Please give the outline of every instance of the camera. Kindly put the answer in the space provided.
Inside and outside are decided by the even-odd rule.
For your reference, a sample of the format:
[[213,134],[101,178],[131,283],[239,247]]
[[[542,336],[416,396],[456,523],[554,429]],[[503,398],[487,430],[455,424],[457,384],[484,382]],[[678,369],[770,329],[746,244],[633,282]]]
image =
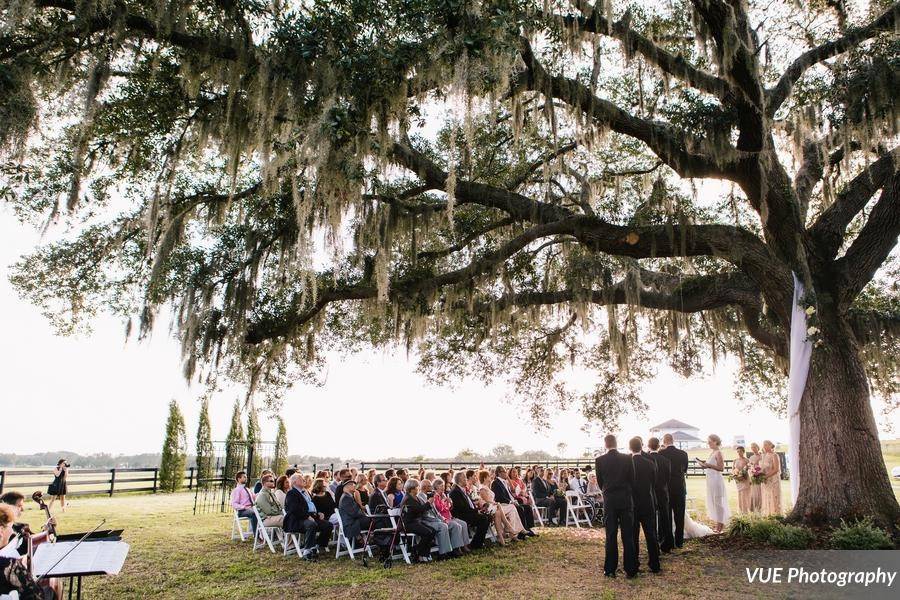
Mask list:
[[71,466],[69,462],[65,462],[64,464],[66,468],[70,468]]
[[435,494],[433,491],[429,491],[431,492],[426,492],[426,497],[429,499],[433,498]]

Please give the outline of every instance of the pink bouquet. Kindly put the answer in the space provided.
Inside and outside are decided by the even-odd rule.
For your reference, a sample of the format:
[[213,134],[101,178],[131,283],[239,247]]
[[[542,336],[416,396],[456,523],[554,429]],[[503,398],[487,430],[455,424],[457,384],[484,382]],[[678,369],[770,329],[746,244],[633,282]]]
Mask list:
[[750,468],[749,473],[750,479],[752,484],[760,485],[766,481],[766,476],[763,472],[762,468],[758,465],[755,465]]

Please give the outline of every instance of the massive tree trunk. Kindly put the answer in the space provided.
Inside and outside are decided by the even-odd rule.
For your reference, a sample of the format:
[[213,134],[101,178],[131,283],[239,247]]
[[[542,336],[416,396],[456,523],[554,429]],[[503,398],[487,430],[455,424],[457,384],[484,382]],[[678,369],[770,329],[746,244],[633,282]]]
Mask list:
[[811,523],[834,522],[838,520],[872,516],[884,526],[895,528],[900,522],[900,510],[887,474],[871,406],[868,383],[857,343],[846,319],[835,316],[823,321],[824,344],[814,349],[808,378],[801,404],[800,490],[791,517]]

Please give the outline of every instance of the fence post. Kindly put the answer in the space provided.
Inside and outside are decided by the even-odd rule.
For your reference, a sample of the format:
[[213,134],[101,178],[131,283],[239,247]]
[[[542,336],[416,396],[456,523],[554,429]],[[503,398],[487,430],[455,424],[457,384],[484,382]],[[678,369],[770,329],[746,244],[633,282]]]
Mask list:
[[194,475],[194,467],[190,467],[189,470],[189,482],[188,489],[191,490],[193,485]]
[[158,479],[158,473],[159,469],[154,467],[153,472],[153,493],[157,493]]
[[334,463],[330,463],[330,470],[332,478],[333,478],[334,474]]
[[6,471],[2,470],[1,472],[0,470],[0,494],[4,493],[3,492],[6,475]]
[[317,472],[317,468],[316,470],[317,464],[315,463],[313,463],[312,466],[313,476],[314,474],[314,477]]
[[116,476],[116,468],[112,468],[111,471],[110,487],[109,492],[109,496],[112,497],[114,493],[115,484]]

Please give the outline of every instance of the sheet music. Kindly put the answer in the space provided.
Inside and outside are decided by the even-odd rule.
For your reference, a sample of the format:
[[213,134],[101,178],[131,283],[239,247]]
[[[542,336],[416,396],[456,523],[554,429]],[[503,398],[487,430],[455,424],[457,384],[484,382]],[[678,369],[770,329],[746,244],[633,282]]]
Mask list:
[[[37,547],[34,556],[34,571],[36,576],[41,577],[52,567],[49,576],[64,576],[70,574],[97,572],[114,575],[120,572],[130,548],[126,542],[100,541],[80,543],[73,551],[72,549],[78,542],[60,542],[53,544],[43,544]],[[52,566],[71,550],[72,552],[57,565]]]

